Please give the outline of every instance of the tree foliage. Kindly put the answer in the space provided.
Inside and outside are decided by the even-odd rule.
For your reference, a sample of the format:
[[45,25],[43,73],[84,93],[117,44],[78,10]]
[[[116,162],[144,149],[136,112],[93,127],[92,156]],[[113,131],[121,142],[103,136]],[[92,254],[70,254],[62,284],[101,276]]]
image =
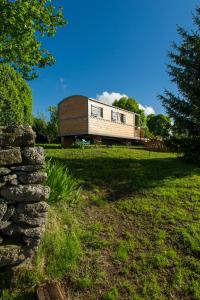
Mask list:
[[50,114],[49,120],[48,121],[44,115],[45,114],[40,114],[36,117],[33,118],[33,129],[36,133],[37,137],[37,142],[46,142],[50,143],[59,141],[58,136],[58,117],[57,106],[49,106],[48,109],[48,111]]
[[41,142],[43,143],[47,142],[46,131],[47,133],[47,122],[44,115],[43,114],[39,114],[36,118],[34,115],[33,120],[33,125],[32,127],[34,131],[36,134],[36,140],[37,142]]
[[165,115],[161,114],[156,115],[152,114],[147,117],[147,126],[150,132],[151,133],[156,136],[159,136],[165,138],[169,137],[171,125],[171,121],[169,117]]
[[20,74],[16,73],[16,71],[9,66],[4,64],[0,64],[0,125],[15,124],[31,124],[32,120],[32,94],[30,89],[27,84],[22,78]]
[[58,111],[57,106],[50,106],[48,107],[48,111],[50,114],[50,119],[48,123],[47,124],[47,133],[48,141],[51,142],[56,142],[58,139]]
[[41,48],[41,44],[38,38],[46,36],[51,37],[56,33],[57,27],[66,24],[62,14],[62,8],[55,9],[55,7],[51,4],[52,0],[0,0],[0,63],[10,63],[16,70],[20,72],[25,79],[32,79],[37,76],[35,67],[39,67],[39,68],[54,64],[55,60],[48,50]]
[[114,101],[112,105],[129,111],[136,113],[139,115],[139,118],[136,118],[136,126],[146,127],[146,118],[143,110],[139,108],[139,104],[137,102],[134,98],[130,98],[122,97],[121,99],[117,100]]
[[168,72],[172,82],[175,83],[178,89],[178,95],[175,95],[166,89],[165,93],[160,98],[169,115],[174,121],[174,130],[178,137],[177,139],[174,139],[174,144],[176,144],[184,154],[185,157],[196,162],[200,160],[200,82],[200,7],[197,7],[195,16],[193,18],[194,24],[196,28],[194,31],[188,32],[182,28],[178,27],[178,32],[181,40],[179,44],[173,43],[173,49],[169,54],[171,62],[168,66]]

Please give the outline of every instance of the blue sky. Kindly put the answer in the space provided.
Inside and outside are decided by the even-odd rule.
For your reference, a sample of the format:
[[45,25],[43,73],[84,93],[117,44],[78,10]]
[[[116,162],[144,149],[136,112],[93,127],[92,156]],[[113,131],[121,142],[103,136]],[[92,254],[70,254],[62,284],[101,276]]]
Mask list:
[[66,27],[59,29],[54,39],[42,39],[43,46],[52,52],[56,59],[56,65],[39,71],[39,78],[30,82],[33,93],[34,113],[46,112],[48,106],[56,104],[65,97],[75,94],[80,94],[94,98],[103,94],[104,101],[109,101],[119,93],[134,97],[141,105],[153,107],[156,113],[165,112],[156,96],[166,88],[174,90],[166,73],[167,55],[171,42],[179,40],[176,30],[176,24],[189,29],[193,28],[191,15],[194,11],[195,5],[200,4],[198,0],[58,0],[54,0],[54,4],[64,6],[64,14],[69,23]]

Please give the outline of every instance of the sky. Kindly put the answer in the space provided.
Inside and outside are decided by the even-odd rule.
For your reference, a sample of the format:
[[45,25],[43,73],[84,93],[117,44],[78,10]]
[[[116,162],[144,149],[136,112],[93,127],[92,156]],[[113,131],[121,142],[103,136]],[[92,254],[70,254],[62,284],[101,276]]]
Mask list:
[[176,29],[178,25],[190,30],[192,26],[192,14],[196,5],[200,4],[200,1],[186,0],[62,0],[53,0],[54,5],[64,7],[63,13],[69,25],[59,29],[55,37],[41,39],[42,47],[48,49],[54,56],[57,62],[54,66],[39,70],[39,78],[29,82],[33,92],[33,109],[35,116],[39,113],[46,113],[49,105],[56,105],[63,99],[71,95],[83,95],[103,101],[111,104],[115,98],[119,99],[123,95],[135,98],[147,114],[152,112],[164,114],[164,110],[157,96],[166,89],[176,91],[175,87],[170,83],[170,79],[166,71],[166,66],[168,62],[167,53],[170,48],[172,41],[178,41],[179,39]]

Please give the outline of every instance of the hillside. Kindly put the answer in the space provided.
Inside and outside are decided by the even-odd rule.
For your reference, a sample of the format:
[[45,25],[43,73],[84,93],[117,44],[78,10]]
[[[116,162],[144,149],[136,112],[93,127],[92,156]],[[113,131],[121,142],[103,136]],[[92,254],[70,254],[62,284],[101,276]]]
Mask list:
[[51,207],[47,229],[37,257],[32,263],[17,268],[9,280],[4,281],[4,299],[10,299],[9,283],[12,282],[13,292],[13,299],[32,299],[33,286],[50,278],[57,278],[62,281],[69,299],[160,299],[200,299],[200,176],[200,168],[187,164],[176,158],[174,154],[149,152],[143,149],[122,147],[110,147],[82,149],[59,149],[48,146],[46,150],[47,161],[50,157],[52,162],[60,162],[68,168],[73,179],[74,188],[67,200],[62,200],[55,199],[50,203]]

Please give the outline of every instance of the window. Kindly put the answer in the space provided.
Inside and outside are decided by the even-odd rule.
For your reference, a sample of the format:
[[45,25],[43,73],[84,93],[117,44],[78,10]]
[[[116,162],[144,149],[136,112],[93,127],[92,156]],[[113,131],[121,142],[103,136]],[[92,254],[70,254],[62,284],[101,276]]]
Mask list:
[[119,121],[118,120],[118,113],[116,112],[111,111],[111,120],[115,122]]
[[126,123],[126,120],[125,115],[118,112],[111,111],[111,119],[113,122],[117,122]]
[[92,105],[91,106],[91,116],[95,117],[99,117],[103,118],[103,108],[101,107],[96,106]]
[[121,121],[122,123],[126,123],[126,116],[124,114],[120,114],[121,116],[120,115]]

